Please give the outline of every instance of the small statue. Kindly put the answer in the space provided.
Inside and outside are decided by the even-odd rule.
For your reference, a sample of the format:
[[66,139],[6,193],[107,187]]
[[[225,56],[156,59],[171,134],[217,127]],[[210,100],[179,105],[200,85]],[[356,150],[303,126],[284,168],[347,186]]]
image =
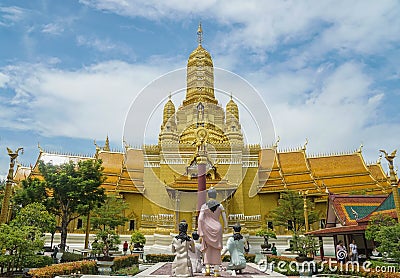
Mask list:
[[192,268],[194,273],[201,273],[203,269],[202,255],[201,250],[201,245],[199,242],[199,235],[196,230],[192,234],[192,239],[194,240],[195,244],[195,252],[193,253],[189,252],[189,256],[192,264]]
[[221,252],[223,245],[223,227],[218,219],[222,216],[225,229],[227,228],[227,221],[224,207],[216,200],[217,192],[213,187],[208,190],[208,197],[211,199],[201,206],[198,222],[198,227],[199,235],[202,237],[201,250],[203,254],[204,263],[206,266],[205,275],[210,277],[210,266],[214,264],[214,276],[216,277],[220,276],[219,267],[222,263],[221,258]]
[[230,254],[230,261],[227,267],[228,270],[232,270],[232,275],[236,277],[236,272],[242,273],[242,271],[246,266],[246,260],[244,255],[249,249],[247,241],[243,237],[240,233],[241,229],[241,225],[238,223],[233,226],[234,232],[233,236],[229,237],[227,244],[222,253],[223,256],[228,250]]
[[183,277],[189,277],[193,276],[193,273],[191,261],[189,257],[189,252],[195,253],[195,248],[194,241],[187,234],[188,225],[185,220],[182,220],[179,225],[179,234],[173,239],[172,246],[172,253],[176,256],[172,264],[172,276]]

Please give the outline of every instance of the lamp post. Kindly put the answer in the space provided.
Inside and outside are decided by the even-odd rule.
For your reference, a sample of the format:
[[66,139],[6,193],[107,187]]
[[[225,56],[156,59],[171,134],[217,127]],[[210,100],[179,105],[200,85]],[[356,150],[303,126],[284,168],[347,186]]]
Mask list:
[[398,189],[398,183],[394,169],[393,161],[396,156],[396,154],[397,150],[394,150],[390,155],[384,150],[380,150],[380,152],[384,153],[389,165],[390,181],[391,183],[393,196],[397,215],[398,223],[400,223],[400,203]]
[[1,212],[0,217],[0,224],[4,224],[8,222],[8,217],[9,211],[10,201],[12,190],[13,177],[14,173],[14,168],[15,162],[18,156],[19,152],[23,153],[23,148],[19,147],[14,153],[11,149],[7,148],[8,154],[10,157],[10,162],[9,171],[7,177],[6,185],[4,195]]

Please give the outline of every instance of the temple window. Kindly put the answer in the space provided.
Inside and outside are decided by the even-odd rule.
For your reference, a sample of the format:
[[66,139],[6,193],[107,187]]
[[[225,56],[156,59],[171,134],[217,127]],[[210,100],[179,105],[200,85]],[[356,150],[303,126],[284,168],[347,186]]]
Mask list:
[[267,221],[267,225],[268,229],[273,230],[273,222],[271,221]]

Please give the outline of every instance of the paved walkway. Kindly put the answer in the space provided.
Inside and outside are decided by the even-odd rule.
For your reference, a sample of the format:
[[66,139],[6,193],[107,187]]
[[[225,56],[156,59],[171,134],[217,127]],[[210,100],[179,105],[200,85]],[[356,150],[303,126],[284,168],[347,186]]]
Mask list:
[[[286,276],[276,272],[269,272],[271,271],[263,272],[259,271],[257,265],[253,263],[248,263],[246,268],[243,273],[236,276],[232,276],[230,271],[220,271],[221,277],[225,277],[256,278],[278,277],[281,278],[286,277]],[[171,269],[171,263],[166,263],[162,262],[156,264],[141,272],[134,276],[140,278],[149,277],[153,277],[163,278],[170,277]],[[194,277],[205,277],[204,274],[196,273]]]

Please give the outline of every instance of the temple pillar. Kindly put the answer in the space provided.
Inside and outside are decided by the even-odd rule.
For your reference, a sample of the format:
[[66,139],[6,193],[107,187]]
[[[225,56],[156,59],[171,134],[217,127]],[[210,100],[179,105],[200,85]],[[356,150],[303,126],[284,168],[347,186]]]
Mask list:
[[200,153],[196,160],[197,161],[198,169],[198,195],[197,210],[200,211],[201,207],[206,201],[206,169],[207,159],[205,155]]
[[4,224],[8,222],[9,218],[9,214],[10,200],[12,192],[12,185],[13,181],[14,169],[15,161],[18,156],[19,151],[23,151],[23,148],[19,148],[14,152],[8,148],[7,149],[9,157],[10,155],[10,160],[9,171],[7,177],[6,185],[3,199],[1,212],[0,217],[0,224]]
[[398,189],[398,182],[394,169],[393,162],[396,155],[397,150],[394,150],[389,156],[386,151],[382,150],[379,150],[386,155],[385,156],[385,157],[388,162],[389,166],[390,180],[395,207],[396,210],[398,223],[400,223],[400,203]]

